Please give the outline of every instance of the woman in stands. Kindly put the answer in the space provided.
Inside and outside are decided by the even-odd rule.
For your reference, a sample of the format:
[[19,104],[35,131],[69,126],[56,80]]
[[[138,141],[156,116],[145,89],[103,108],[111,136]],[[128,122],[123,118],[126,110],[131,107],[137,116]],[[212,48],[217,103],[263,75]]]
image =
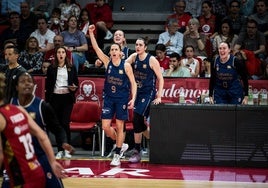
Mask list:
[[183,45],[185,46],[190,45],[194,47],[195,55],[203,59],[206,57],[207,57],[206,48],[206,43],[207,37],[203,34],[198,31],[200,25],[198,20],[195,18],[191,18],[188,23],[188,27],[189,29],[185,32],[183,40]]
[[70,16],[67,22],[68,26],[68,29],[62,32],[61,34],[63,37],[64,41],[64,47],[65,45],[67,49],[72,52],[72,57],[73,63],[75,66],[78,73],[79,70],[79,66],[87,62],[85,52],[88,51],[88,44],[85,35],[82,31],[78,30],[78,21],[76,17],[77,16]]
[[[164,81],[159,63],[154,56],[151,55],[146,52],[147,48],[147,42],[142,38],[138,38],[135,45],[136,53],[131,54],[129,58],[126,61],[126,63],[134,64],[132,65],[134,72],[135,77],[137,84],[137,97],[135,103],[133,123],[134,127],[134,135],[135,147],[129,160],[130,162],[135,163],[140,162],[141,158],[140,153],[141,149],[142,133],[149,139],[149,130],[144,121],[148,119],[151,101],[153,104],[157,104],[161,103],[161,97],[163,89]],[[156,93],[156,84],[158,80],[158,90]]]
[[189,45],[186,45],[184,48],[184,56],[186,57],[184,57],[180,60],[181,64],[182,65],[186,67],[190,70],[190,73],[192,77],[199,77],[200,69],[200,64],[198,60],[198,59],[195,58],[195,54],[193,46]]
[[221,42],[218,49],[220,55],[215,59],[214,64],[211,65],[211,74],[209,86],[209,90],[210,104],[247,104],[248,100],[248,86],[247,71],[244,63],[236,58],[230,53],[231,51],[229,43],[225,42]]
[[43,53],[39,51],[39,45],[38,41],[35,37],[31,36],[33,37],[29,37],[26,42],[26,49],[21,52],[19,57],[18,59],[18,63],[22,66],[30,73],[39,73],[41,69],[41,67],[43,60]]
[[221,25],[217,35],[215,37],[212,44],[213,46],[213,55],[219,54],[218,53],[218,47],[222,41],[223,43],[224,41],[229,43],[231,47],[232,52],[233,50],[233,48],[238,37],[238,35],[234,34],[234,32],[231,23],[228,19],[224,19],[221,23]]
[[[124,140],[124,121],[128,119],[128,108],[133,108],[136,96],[137,87],[131,66],[122,59],[122,55],[121,46],[116,43],[112,44],[110,50],[110,57],[103,53],[103,52],[99,47],[95,38],[94,34],[95,26],[91,24],[89,27],[91,43],[99,59],[103,62],[106,69],[106,77],[104,85],[104,99],[102,111],[102,127],[106,135],[116,141],[115,153],[111,162],[110,165],[115,166],[121,165],[120,158],[127,149],[122,147]],[[111,127],[111,123],[114,115],[116,119],[116,131]]]

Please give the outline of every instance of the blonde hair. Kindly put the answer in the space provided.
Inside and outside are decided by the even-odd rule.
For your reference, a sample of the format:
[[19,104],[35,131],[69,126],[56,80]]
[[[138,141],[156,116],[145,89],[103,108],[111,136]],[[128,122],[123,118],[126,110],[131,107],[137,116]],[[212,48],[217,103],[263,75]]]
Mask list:
[[188,25],[193,24],[198,25],[196,26],[200,26],[200,24],[197,18],[192,18],[188,21]]

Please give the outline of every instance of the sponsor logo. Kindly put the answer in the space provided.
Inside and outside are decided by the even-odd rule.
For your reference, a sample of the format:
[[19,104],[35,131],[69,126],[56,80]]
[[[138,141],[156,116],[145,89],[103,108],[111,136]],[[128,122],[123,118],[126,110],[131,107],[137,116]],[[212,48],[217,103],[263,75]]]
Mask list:
[[114,177],[119,174],[126,174],[131,176],[140,177],[149,177],[151,176],[147,174],[151,171],[147,169],[140,169],[126,168],[122,168],[116,167],[109,170],[103,173],[97,174],[94,173],[91,168],[75,167],[72,168],[69,168],[65,169],[69,177],[85,177],[83,178],[92,177]]

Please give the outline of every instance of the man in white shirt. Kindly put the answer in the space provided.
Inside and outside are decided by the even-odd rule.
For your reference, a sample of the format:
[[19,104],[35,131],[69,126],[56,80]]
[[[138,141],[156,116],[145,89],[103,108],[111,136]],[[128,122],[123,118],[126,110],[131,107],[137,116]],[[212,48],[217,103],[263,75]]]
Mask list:
[[39,44],[40,50],[38,50],[45,53],[49,50],[54,48],[53,41],[54,35],[55,37],[55,33],[49,29],[48,28],[48,23],[46,18],[44,17],[39,17],[37,21],[38,26],[37,27],[37,28],[30,36],[37,38]]
[[160,34],[159,37],[157,44],[163,43],[166,47],[166,51],[167,55],[169,55],[175,52],[175,53],[179,53],[177,54],[182,55],[183,43],[183,34],[179,32],[178,31],[178,20],[173,18],[172,17],[169,21],[168,19],[167,31]]

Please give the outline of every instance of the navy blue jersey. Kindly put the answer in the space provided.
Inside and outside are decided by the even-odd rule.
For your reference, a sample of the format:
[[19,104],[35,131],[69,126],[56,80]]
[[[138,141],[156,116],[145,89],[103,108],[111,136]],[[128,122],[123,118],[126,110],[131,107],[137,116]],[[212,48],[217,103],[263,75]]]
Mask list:
[[[210,79],[210,96],[214,95],[214,102],[217,104],[241,104],[243,100],[245,94],[247,94],[247,88],[248,83],[243,70],[243,66],[241,66],[241,62],[240,62],[232,55],[230,55],[230,57],[227,62],[223,63],[220,61],[220,57],[217,57],[214,64],[212,73],[213,73],[211,78]],[[241,80],[243,81],[243,86],[241,81]],[[245,92],[243,91],[246,90]]]
[[147,54],[146,58],[144,60],[140,60],[137,54],[133,67],[134,76],[137,84],[137,95],[141,94],[156,93],[156,76],[154,72],[151,68],[149,62],[149,60],[151,56],[150,54]]
[[104,94],[114,98],[128,98],[130,93],[130,82],[127,75],[126,74],[124,66],[125,61],[123,60],[121,60],[120,64],[117,66],[113,65],[112,61],[109,62],[106,71],[106,78],[104,84]]
[[236,83],[237,84],[239,85],[241,90],[243,90],[241,84],[239,75],[234,65],[234,63],[235,57],[232,55],[230,55],[230,57],[226,63],[221,63],[220,61],[220,57],[217,57],[215,61],[214,67],[216,70],[216,86],[222,87],[228,89],[232,89],[229,87],[237,87]]

